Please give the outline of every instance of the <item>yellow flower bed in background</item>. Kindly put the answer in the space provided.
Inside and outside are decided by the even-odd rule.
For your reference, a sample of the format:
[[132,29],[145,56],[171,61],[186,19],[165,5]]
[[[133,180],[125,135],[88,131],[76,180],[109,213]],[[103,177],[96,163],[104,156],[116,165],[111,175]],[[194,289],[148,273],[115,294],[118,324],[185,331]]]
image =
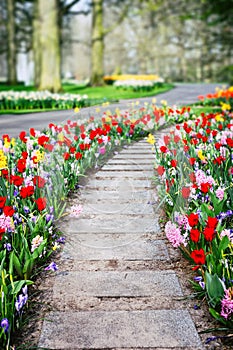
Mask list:
[[106,76],[104,77],[104,81],[107,83],[111,83],[117,80],[143,80],[156,81],[161,79],[162,78],[157,75],[134,75],[127,74],[123,75],[116,75]]

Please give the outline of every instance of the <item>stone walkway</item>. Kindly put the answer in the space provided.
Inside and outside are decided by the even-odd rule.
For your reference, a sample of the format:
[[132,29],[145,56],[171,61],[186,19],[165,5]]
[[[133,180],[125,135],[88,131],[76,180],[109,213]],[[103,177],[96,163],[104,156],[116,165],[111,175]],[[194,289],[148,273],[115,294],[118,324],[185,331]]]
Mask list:
[[196,350],[204,349],[188,310],[181,307],[178,299],[182,298],[183,294],[178,278],[175,272],[166,268],[170,260],[164,238],[161,234],[158,222],[158,203],[152,207],[151,203],[156,201],[156,194],[152,183],[154,155],[149,144],[144,139],[124,149],[112,158],[96,173],[90,176],[87,183],[81,190],[81,195],[74,199],[73,204],[82,204],[83,212],[79,218],[73,218],[62,223],[62,229],[68,239],[59,262],[59,270],[56,276],[53,291],[53,310],[48,313],[44,322],[38,348],[63,350],[90,349],[136,349],[179,350],[183,349]]

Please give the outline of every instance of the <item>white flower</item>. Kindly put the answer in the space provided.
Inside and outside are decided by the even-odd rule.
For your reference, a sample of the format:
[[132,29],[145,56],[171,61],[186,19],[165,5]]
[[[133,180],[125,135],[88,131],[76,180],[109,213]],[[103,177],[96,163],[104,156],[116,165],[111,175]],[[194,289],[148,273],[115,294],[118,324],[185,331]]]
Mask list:
[[30,244],[32,244],[31,248],[31,252],[32,252],[37,248],[38,248],[43,241],[43,237],[39,235],[38,235],[32,239],[32,243]]

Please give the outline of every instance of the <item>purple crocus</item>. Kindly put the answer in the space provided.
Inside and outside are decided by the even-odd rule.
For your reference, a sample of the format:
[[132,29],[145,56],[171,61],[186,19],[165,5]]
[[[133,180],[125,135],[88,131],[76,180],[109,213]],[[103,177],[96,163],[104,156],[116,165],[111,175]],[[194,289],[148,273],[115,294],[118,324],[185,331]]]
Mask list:
[[192,279],[195,279],[193,280],[199,282],[202,281],[202,276],[196,276]]
[[55,262],[53,262],[49,264],[50,265],[45,268],[46,271],[50,270],[54,271],[54,272],[58,270],[58,268]]
[[58,243],[60,243],[64,244],[66,239],[64,238],[66,237],[59,237],[56,241]]
[[1,321],[1,327],[3,328],[5,333],[8,331],[9,327],[9,322],[7,318],[3,318]]
[[15,303],[15,307],[18,312],[20,313],[20,311],[27,302],[28,298],[28,289],[26,284],[22,289],[22,293],[24,294],[20,294]]
[[24,210],[25,214],[29,214],[30,212],[30,210],[28,206],[24,206]]
[[54,217],[54,215],[48,214],[46,214],[46,223],[47,223],[51,221],[53,221]]
[[23,308],[26,303],[28,299],[28,296],[23,294],[20,294],[15,303],[15,306],[16,310],[20,313],[22,308]]

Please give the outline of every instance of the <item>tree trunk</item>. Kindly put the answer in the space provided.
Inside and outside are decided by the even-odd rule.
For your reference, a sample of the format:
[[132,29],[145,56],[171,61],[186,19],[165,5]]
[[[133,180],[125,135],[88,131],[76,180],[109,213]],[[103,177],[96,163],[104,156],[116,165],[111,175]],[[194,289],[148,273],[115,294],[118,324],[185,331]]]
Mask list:
[[57,92],[61,90],[61,58],[59,38],[58,15],[57,0],[39,0],[38,5],[38,10],[40,29],[40,46],[39,44],[40,52],[40,73],[39,90],[48,90],[53,92]]
[[8,76],[8,83],[12,85],[16,84],[17,80],[16,65],[17,60],[16,56],[16,52],[15,31],[15,0],[7,0],[7,56]]
[[41,63],[41,59],[40,40],[40,24],[38,10],[38,1],[35,1],[34,8],[33,27],[33,49],[34,69],[34,84],[36,88],[38,88],[40,84],[40,79]]
[[91,85],[100,86],[104,84],[103,78],[104,74],[104,43],[103,20],[103,0],[93,0],[92,27],[92,38],[91,61]]

